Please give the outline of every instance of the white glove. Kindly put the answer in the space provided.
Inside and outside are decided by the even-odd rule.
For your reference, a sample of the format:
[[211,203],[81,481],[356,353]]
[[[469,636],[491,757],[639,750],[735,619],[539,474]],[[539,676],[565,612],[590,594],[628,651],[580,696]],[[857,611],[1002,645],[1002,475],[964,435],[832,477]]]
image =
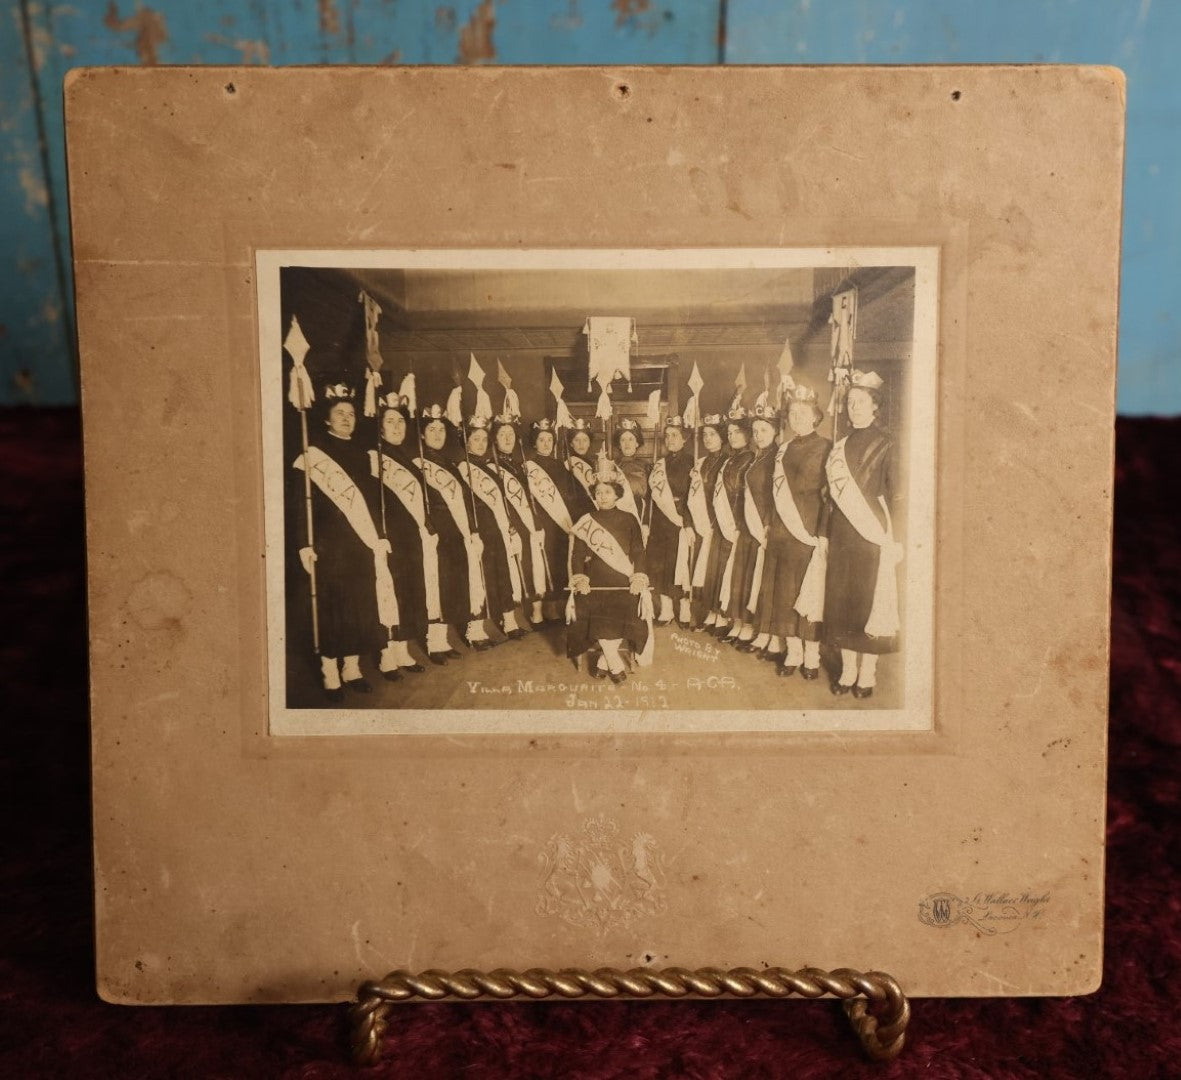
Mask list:
[[313,547],[309,546],[300,549],[299,554],[300,560],[306,573],[311,575],[313,571],[313,565],[317,557]]

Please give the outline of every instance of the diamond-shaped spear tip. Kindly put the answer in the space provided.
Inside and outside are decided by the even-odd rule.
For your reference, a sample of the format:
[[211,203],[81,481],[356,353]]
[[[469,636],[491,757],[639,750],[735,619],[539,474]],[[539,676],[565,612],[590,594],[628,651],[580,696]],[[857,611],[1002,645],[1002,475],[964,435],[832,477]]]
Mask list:
[[688,381],[689,388],[694,395],[698,394],[703,387],[704,383],[696,361],[695,360],[693,369]]
[[282,346],[291,355],[296,365],[302,365],[310,347],[303,333],[297,318],[293,316],[292,324]]
[[787,338],[777,362],[777,366],[782,376],[788,375],[794,369],[794,360],[790,342],[790,338]]

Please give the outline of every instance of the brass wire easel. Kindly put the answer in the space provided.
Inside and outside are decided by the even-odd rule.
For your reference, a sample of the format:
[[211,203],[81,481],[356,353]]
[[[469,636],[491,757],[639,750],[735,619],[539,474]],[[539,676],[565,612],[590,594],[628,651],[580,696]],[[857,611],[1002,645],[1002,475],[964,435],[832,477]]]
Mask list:
[[536,968],[521,972],[503,968],[488,972],[466,969],[455,972],[430,970],[415,974],[399,969],[379,980],[362,983],[350,1012],[350,1043],[355,1063],[369,1066],[380,1059],[391,1010],[401,1002],[455,999],[466,1001],[557,998],[642,999],[655,997],[708,999],[800,996],[811,999],[831,995],[838,998],[868,1058],[888,1063],[901,1053],[910,1016],[910,1004],[895,980],[885,972],[860,972],[845,968],[828,971],[808,967],[793,972],[782,968],[688,969],[675,967],[658,970],[635,968],[625,971],[612,968],[555,970]]

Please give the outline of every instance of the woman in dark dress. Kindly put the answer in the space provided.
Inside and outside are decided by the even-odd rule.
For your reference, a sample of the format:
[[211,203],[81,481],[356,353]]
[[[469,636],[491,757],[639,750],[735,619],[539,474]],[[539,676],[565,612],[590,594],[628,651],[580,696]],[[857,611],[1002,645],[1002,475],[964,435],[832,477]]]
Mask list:
[[650,464],[639,457],[639,451],[643,445],[643,434],[637,422],[629,417],[623,417],[619,423],[613,437],[616,454],[613,463],[624,479],[625,487],[617,504],[620,509],[632,514],[641,525],[646,544],[647,539],[650,509],[647,505],[649,492],[648,479]]
[[495,419],[492,430],[492,463],[499,476],[510,518],[521,540],[521,561],[523,598],[529,601],[530,621],[535,624],[543,622],[542,598],[551,591],[548,561],[545,545],[546,535],[539,523],[540,513],[529,491],[525,468],[525,459],[516,416],[503,415]]
[[441,664],[461,656],[451,645],[445,624],[449,624],[476,651],[490,647],[483,621],[486,604],[484,576],[481,560],[483,545],[476,528],[467,487],[447,448],[450,430],[443,408],[434,404],[422,414],[423,458],[416,459],[426,482],[430,518],[438,536],[438,556],[443,623],[428,626],[428,656],[433,663]]
[[751,421],[754,456],[746,470],[740,495],[742,512],[739,521],[739,536],[736,542],[730,613],[735,626],[739,626],[736,643],[740,651],[753,652],[766,649],[770,634],[756,634],[759,612],[762,576],[765,566],[767,531],[772,515],[771,483],[776,454],[779,419],[777,411],[771,405],[756,405]]
[[841,651],[841,672],[831,685],[834,695],[852,692],[854,697],[869,698],[875,686],[878,656],[897,651],[899,628],[897,566],[904,552],[893,536],[896,513],[896,443],[876,422],[882,380],[874,373],[854,372],[845,404],[852,430],[834,445],[825,468],[831,505],[828,527],[828,552],[823,637],[825,642]]
[[692,550],[697,537],[693,529],[687,504],[693,460],[692,449],[686,446],[684,425],[680,416],[672,415],[667,420],[663,429],[664,453],[653,466],[649,476],[650,529],[647,543],[648,565],[655,595],[660,599],[656,625],[667,625],[675,617],[686,628],[689,622],[688,600],[691,583]]
[[776,458],[772,487],[773,510],[770,521],[760,604],[760,632],[770,634],[767,655],[782,654],[778,675],[792,676],[798,668],[805,679],[817,679],[819,672],[819,640],[823,602],[824,554],[818,552],[827,523],[824,467],[832,443],[815,430],[823,416],[813,391],[800,384],[792,388],[787,399],[788,438]]
[[591,454],[592,438],[589,424],[586,419],[580,417],[575,419],[567,437],[568,452],[566,460],[567,467],[583,492],[585,497],[579,497],[577,507],[570,507],[575,520],[594,507],[592,491],[595,480],[595,467]]
[[644,572],[644,547],[639,525],[631,514],[617,508],[616,503],[624,488],[621,481],[600,477],[594,486],[596,509],[578,520],[571,535],[571,597],[568,609],[567,654],[574,659],[598,645],[599,655],[590,673],[599,679],[608,675],[615,684],[624,682],[627,668],[620,651],[626,641],[641,666],[651,663],[652,649],[651,624],[652,608],[647,576]]
[[712,625],[714,635],[720,638],[732,637],[736,640],[742,624],[733,622],[730,610],[737,542],[740,536],[739,523],[742,513],[741,496],[746,470],[755,456],[749,448],[750,426],[747,411],[740,405],[730,408],[726,421],[727,454],[719,469],[713,492],[712,506],[717,527],[716,542],[712,547],[706,580],[717,583],[716,593],[711,593],[716,617]]
[[555,457],[556,429],[553,421],[542,419],[534,423],[532,429],[532,448],[526,457],[525,472],[537,522],[545,535],[545,559],[549,574],[549,589],[543,599],[542,612],[546,621],[560,621],[567,599],[569,535],[574,523],[571,505],[574,501],[576,483],[561,462]]
[[421,471],[415,463],[410,434],[411,419],[406,399],[390,393],[383,402],[378,416],[379,440],[377,449],[369,451],[373,474],[383,481],[379,510],[385,536],[390,540],[392,550],[389,561],[399,603],[399,623],[381,654],[380,669],[384,678],[393,682],[404,671],[420,673],[424,670],[409,653],[409,642],[416,641],[425,648],[428,622],[441,620],[436,538],[427,519],[427,500]]
[[719,538],[717,517],[713,498],[718,475],[729,453],[723,440],[724,427],[721,415],[713,414],[704,417],[697,436],[704,454],[692,472],[687,503],[698,538],[694,560],[691,603],[694,630],[712,629],[718,620],[717,598],[724,561],[719,561],[715,553]]
[[516,606],[522,602],[522,542],[519,534],[511,521],[499,475],[492,458],[489,435],[489,421],[474,416],[466,425],[467,453],[457,466],[473,495],[477,528],[483,543],[482,561],[489,617],[510,640],[524,635],[516,620]]
[[306,455],[302,453],[293,466],[310,478],[312,533],[298,555],[306,573],[314,574],[321,674],[326,696],[334,703],[344,699],[342,685],[363,694],[373,689],[359,668],[360,655],[376,653],[384,647],[398,622],[397,599],[388,566],[389,541],[380,535],[377,518],[378,486],[370,471],[368,449],[353,438],[356,422],[352,389],[340,384],[327,387],[322,396],[324,428],[312,436]]

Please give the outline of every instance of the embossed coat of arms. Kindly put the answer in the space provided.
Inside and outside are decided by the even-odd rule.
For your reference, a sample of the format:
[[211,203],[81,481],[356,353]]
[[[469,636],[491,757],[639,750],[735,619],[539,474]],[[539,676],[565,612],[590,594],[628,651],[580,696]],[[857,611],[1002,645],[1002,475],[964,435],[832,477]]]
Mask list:
[[613,928],[629,925],[638,918],[663,912],[667,907],[665,861],[654,836],[640,830],[628,838],[623,835],[617,822],[602,815],[584,821],[580,836],[554,834],[538,858],[541,868],[540,894],[536,913],[555,916],[579,928],[590,928],[602,933]]

